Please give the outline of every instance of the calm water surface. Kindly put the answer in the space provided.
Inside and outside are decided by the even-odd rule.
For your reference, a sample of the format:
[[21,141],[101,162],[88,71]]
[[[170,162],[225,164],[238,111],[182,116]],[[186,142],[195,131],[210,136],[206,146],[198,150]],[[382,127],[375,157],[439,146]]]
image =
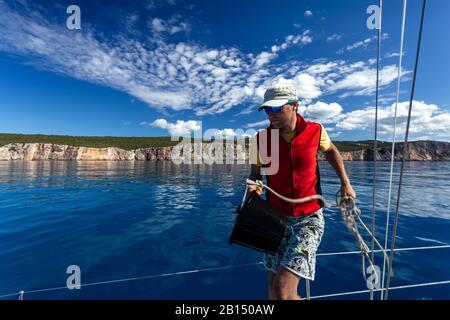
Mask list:
[[[80,266],[84,283],[260,262],[261,255],[248,249],[227,244],[235,217],[235,209],[242,199],[243,183],[249,171],[249,165],[175,165],[170,162],[102,162],[12,161],[0,163],[0,295],[20,291],[65,286],[67,277],[66,268],[70,265]],[[96,286],[88,286],[78,290],[61,290],[26,294],[25,299],[267,299],[266,271],[259,264],[244,267],[184,274]],[[450,243],[450,175],[450,162],[410,162],[406,167],[398,231],[397,247],[429,246]],[[391,282],[392,286],[444,280],[450,280],[450,249],[395,253],[395,276]],[[316,279],[312,284],[312,295],[367,289],[361,273],[361,259],[359,255],[318,257]],[[325,210],[326,228],[319,252],[358,251],[358,245],[346,228],[336,210]],[[366,162],[346,162],[346,167],[358,196],[358,203],[368,224],[371,220],[373,163]],[[389,163],[378,163],[376,210],[378,239],[384,243],[384,230],[387,202]],[[450,285],[391,291],[390,299],[450,299]],[[337,178],[329,165],[321,162],[322,187],[327,199],[332,202],[339,186]],[[353,299],[367,299],[368,293],[345,297]],[[382,256],[377,254],[377,264],[382,265]],[[393,180],[398,181],[399,163]],[[304,294],[304,285],[302,281],[299,294]]]

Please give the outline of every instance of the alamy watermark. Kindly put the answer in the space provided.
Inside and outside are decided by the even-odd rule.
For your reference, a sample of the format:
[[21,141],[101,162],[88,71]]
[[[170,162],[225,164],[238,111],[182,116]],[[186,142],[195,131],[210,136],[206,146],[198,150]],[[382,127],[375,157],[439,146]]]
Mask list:
[[66,272],[69,276],[66,281],[66,285],[69,290],[77,289],[81,289],[81,270],[79,266],[77,265],[71,265],[67,267]]
[[172,148],[170,156],[173,164],[244,164],[246,163],[262,165],[262,173],[269,175],[277,173],[279,166],[279,129],[272,129],[269,135],[267,130],[262,130],[258,132],[258,139],[256,136],[257,132],[253,129],[240,129],[232,130],[233,134],[228,136],[221,131],[216,129],[209,129],[203,132],[202,129],[194,131],[193,136],[171,135],[171,141],[181,141]]
[[380,13],[380,7],[376,5],[371,5],[367,8],[366,13],[371,14],[368,18],[366,22],[366,24],[367,28],[371,30],[375,29],[379,30],[381,28]]
[[66,19],[66,25],[67,29],[72,30],[80,30],[81,28],[81,10],[79,6],[75,5],[71,5],[67,7],[66,13],[71,15]]
[[368,274],[369,275],[366,281],[367,288],[371,290],[377,290],[381,288],[380,279],[380,268],[376,265],[371,265],[366,268],[366,274]]

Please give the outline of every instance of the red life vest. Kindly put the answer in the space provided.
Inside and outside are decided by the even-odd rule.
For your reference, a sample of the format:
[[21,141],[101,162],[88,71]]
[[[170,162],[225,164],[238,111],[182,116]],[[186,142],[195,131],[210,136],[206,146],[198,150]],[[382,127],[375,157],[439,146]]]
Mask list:
[[[274,174],[266,175],[268,186],[280,194],[287,197],[296,199],[305,197],[316,194],[322,194],[320,184],[320,176],[317,158],[317,153],[319,148],[321,133],[321,125],[317,123],[305,120],[297,113],[297,126],[296,134],[291,143],[291,147],[279,134],[279,170]],[[315,200],[298,204],[284,201],[267,190],[266,195],[270,204],[288,216],[304,216],[312,213],[320,209],[323,205],[321,201]],[[266,152],[269,157],[271,152],[271,132],[273,128],[271,124],[267,129],[267,151],[262,151],[259,147],[260,132],[257,137],[258,148],[259,152]],[[270,163],[262,166],[270,166]]]

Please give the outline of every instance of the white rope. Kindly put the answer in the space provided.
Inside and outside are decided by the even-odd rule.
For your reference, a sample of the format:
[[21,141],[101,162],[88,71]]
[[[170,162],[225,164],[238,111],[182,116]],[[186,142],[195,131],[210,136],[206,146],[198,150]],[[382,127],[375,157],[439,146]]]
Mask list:
[[[178,272],[144,276],[140,277],[133,277],[107,281],[82,284],[79,286],[83,287],[106,284],[149,279],[154,278],[164,277],[209,271],[213,271],[220,270],[243,267],[251,266],[255,266],[263,264],[263,262],[255,262],[253,263],[243,264],[226,266],[224,267],[215,267],[209,268],[184,271]],[[22,290],[18,292],[7,294],[0,295],[0,298],[15,296],[23,297],[24,293],[36,293],[59,290],[67,289],[67,286],[60,286],[62,287],[57,287],[42,289],[26,291]],[[447,245],[414,247],[400,248],[395,249],[395,252],[406,251],[422,250],[437,249],[441,249],[450,248],[450,244]],[[344,255],[361,254],[361,251],[342,251],[338,252],[318,253],[317,256],[333,256]],[[380,250],[375,250],[376,253],[383,252]]]
[[[406,289],[413,288],[430,286],[439,285],[450,284],[450,280],[445,280],[443,281],[431,282],[415,284],[399,286],[394,287],[390,287],[389,290],[393,290]],[[337,293],[321,295],[316,296],[312,296],[311,299],[316,299],[334,297],[350,295],[361,294],[370,292],[370,290],[361,290],[359,291],[353,291]],[[378,289],[373,289],[373,291],[384,291],[387,289],[385,288],[382,288]]]
[[[367,282],[365,262],[365,257],[367,258],[371,267],[371,270],[375,270],[373,254],[373,248],[372,251],[372,257],[369,256],[370,249],[367,245],[359,232],[356,222],[354,218],[356,216],[370,234],[372,234],[369,229],[365,226],[360,217],[361,213],[360,209],[356,206],[355,199],[351,197],[342,197],[337,201],[339,204],[340,210],[344,221],[348,228],[357,240],[360,247],[360,251],[362,255],[362,273],[365,280]],[[374,273],[375,279],[375,283],[379,283],[379,275],[376,273]],[[337,195],[338,198],[339,191]],[[372,235],[372,239],[374,236]]]
[[248,179],[246,181],[247,185],[255,185],[259,186],[268,190],[274,194],[281,199],[282,199],[288,202],[297,203],[302,203],[307,202],[313,200],[320,200],[324,203],[326,203],[324,197],[320,195],[314,195],[302,198],[296,199],[289,198],[282,195],[278,193],[265,184],[260,180],[252,181],[254,180]]
[[[372,238],[373,236],[374,241],[380,249],[379,251],[380,251],[383,253],[384,257],[388,259],[388,255],[387,255],[386,251],[376,238],[374,236],[369,229],[362,220],[360,216],[361,215],[356,215],[359,221],[364,228],[369,234]],[[372,252],[374,252],[376,251],[372,249]]]
[[[388,198],[387,211],[385,233],[385,240],[384,247],[386,251],[388,244],[389,223],[390,212],[393,177],[394,159],[395,153],[396,133],[397,117],[400,89],[400,83],[402,74],[401,71],[402,67],[403,51],[404,42],[405,24],[406,18],[407,0],[403,0],[403,8],[402,17],[401,34],[399,56],[398,70],[397,79],[397,87],[393,129],[392,140],[391,158],[390,167],[389,181]],[[387,259],[385,256],[383,260],[382,281],[382,288],[384,288],[385,272]],[[381,300],[383,300],[384,291],[381,291]]]

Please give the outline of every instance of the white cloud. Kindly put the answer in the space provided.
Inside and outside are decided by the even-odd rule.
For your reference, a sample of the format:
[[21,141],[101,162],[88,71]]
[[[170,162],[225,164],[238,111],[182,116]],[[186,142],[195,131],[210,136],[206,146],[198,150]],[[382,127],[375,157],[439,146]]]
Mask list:
[[[450,139],[450,113],[442,110],[437,106],[433,104],[427,104],[422,101],[414,101],[411,117],[411,123],[410,128],[411,140],[423,136],[431,136],[435,139]],[[337,122],[336,128],[340,130],[373,130],[374,126],[375,109],[372,107],[356,110],[343,114]],[[395,109],[395,103],[388,107],[378,109],[378,116],[379,132],[381,137],[390,138],[393,132],[393,128]],[[397,120],[397,139],[403,136],[406,128],[406,124],[409,106],[409,101],[398,103]]]
[[265,120],[259,121],[257,122],[249,123],[245,125],[246,128],[263,127],[268,127],[270,123],[271,122],[267,119]]
[[[376,88],[376,68],[368,68],[364,65],[360,66],[356,66],[355,70],[347,75],[342,79],[335,82],[329,88],[330,92],[341,91],[345,91],[340,97],[346,97],[350,95],[369,95],[373,93]],[[389,84],[396,80],[398,71],[396,65],[389,65],[381,68],[379,75],[379,86],[381,87]],[[403,70],[402,75],[407,74]]]
[[216,130],[214,133],[215,136],[220,136],[228,138],[233,137],[235,137],[237,135],[234,129],[228,128],[227,128],[220,130]]
[[282,50],[285,50],[295,45],[304,45],[308,44],[312,42],[312,38],[310,34],[310,30],[305,30],[303,33],[295,35],[290,35],[286,36],[283,43],[279,45],[273,45],[271,48],[271,52],[262,52],[256,56],[254,61],[256,68],[260,68],[265,65],[269,63],[271,60],[275,59]]
[[318,83],[315,77],[314,77],[309,74],[305,73],[301,73],[294,77],[293,81],[297,91],[299,98],[309,99],[313,99],[318,97],[321,95],[321,91]]
[[[287,35],[281,44],[274,45],[269,52],[245,53],[235,47],[211,48],[194,42],[182,41],[171,43],[166,36],[173,32],[182,32],[172,28],[180,25],[183,21],[182,17],[175,15],[168,20],[156,18],[151,19],[151,25],[160,33],[166,33],[164,37],[149,37],[149,41],[143,42],[126,36],[120,32],[108,38],[103,38],[92,29],[85,28],[76,33],[63,29],[59,26],[51,23],[36,13],[16,12],[0,0],[0,50],[22,58],[25,63],[34,65],[39,68],[108,87],[124,92],[158,110],[171,109],[176,111],[190,109],[198,116],[222,113],[236,106],[249,106],[238,114],[250,113],[261,102],[265,89],[271,84],[280,81],[290,82],[296,87],[299,97],[306,100],[316,99],[327,93],[339,93],[343,95],[352,95],[371,94],[375,77],[370,62],[329,61],[322,59],[309,64],[303,61],[292,60],[277,64],[273,62],[275,58],[290,47],[306,45],[312,41],[311,32],[306,30],[296,35]],[[382,71],[382,85],[387,85],[395,79],[393,68],[385,67]],[[172,18],[176,23],[169,24]]]
[[307,67],[305,71],[308,73],[313,75],[327,73],[337,68],[338,64],[337,62],[329,62],[327,63],[319,63],[311,65],[308,67]]
[[[358,48],[362,47],[363,48],[367,48],[370,43],[377,40],[379,38],[376,36],[372,36],[372,37],[364,39],[364,40],[356,42],[347,46],[346,49],[347,51],[351,51]],[[381,40],[385,40],[388,39],[388,33],[383,33],[381,37]]]
[[303,44],[308,44],[312,42],[312,38],[310,35],[310,30],[307,30],[302,33],[303,34],[297,35],[290,35],[286,37],[286,41],[284,42],[288,45]]
[[190,27],[188,23],[184,21],[182,21],[182,17],[178,15],[172,15],[167,21],[157,17],[151,19],[148,23],[149,27],[150,27],[154,34],[167,33],[171,35],[181,32],[190,32]]
[[207,139],[212,139],[213,136],[216,139],[226,139],[237,138],[239,139],[248,137],[252,137],[256,134],[256,130],[250,129],[245,131],[241,129],[237,129],[237,130],[230,128],[227,128],[223,129],[211,129],[206,132],[205,131],[204,138]]
[[146,0],[146,4],[145,6],[147,10],[154,10],[164,6],[168,4],[168,5],[172,5],[172,6],[176,4],[177,0]]
[[151,27],[154,32],[162,32],[166,30],[166,28],[162,20],[158,18],[154,18],[151,22]]
[[313,16],[313,12],[311,10],[307,10],[304,12],[304,16],[307,17],[312,17]]
[[[313,99],[319,97],[322,93],[318,82],[316,78],[312,75],[308,73],[300,73],[291,78],[292,79],[287,79],[282,76],[278,76],[271,81],[270,85],[278,85],[285,84],[292,85],[296,89],[299,99],[304,99],[308,100]],[[264,90],[260,91],[263,95]]]
[[276,57],[276,54],[271,53],[267,52],[261,52],[256,58],[255,63],[257,67],[260,67],[266,64],[271,60]]
[[346,49],[348,51],[350,51],[357,48],[362,47],[367,47],[367,45],[371,42],[376,39],[376,37],[373,37],[360,41],[357,42],[347,46]]
[[319,101],[302,108],[303,109],[299,112],[307,118],[321,123],[326,123],[335,122],[343,110],[342,106],[339,104],[334,102],[329,104],[324,102]]
[[[327,95],[337,93],[342,97],[368,95],[372,95],[375,89],[376,79],[376,70],[373,66],[373,61],[359,61],[351,63],[343,60],[329,61],[325,59],[317,59],[314,64],[304,65],[300,65],[294,64],[287,67],[284,72],[266,80],[254,89],[255,96],[254,103],[257,104],[262,102],[263,95],[266,87],[276,84],[286,83],[294,86],[302,103],[307,104],[311,103],[311,100],[318,98],[325,94]],[[387,86],[396,80],[397,73],[395,64],[382,69],[380,73],[380,88]],[[242,110],[238,115],[252,113],[255,109],[254,105]],[[253,78],[263,78],[260,76],[251,76],[246,80],[253,81]],[[387,102],[392,100],[392,97],[386,96],[383,101]],[[404,75],[409,71],[403,71]]]
[[282,50],[284,50],[294,45],[303,45],[310,44],[312,41],[311,33],[310,30],[305,30],[302,34],[292,35],[290,35],[286,36],[283,43],[279,45],[273,45],[271,48],[272,53],[277,53]]
[[[400,54],[396,52],[391,52],[393,53],[388,53],[384,56],[387,58],[392,58],[396,57],[395,58],[400,56]],[[405,50],[403,53],[403,56],[405,56],[406,52]]]
[[[329,134],[329,137],[333,139],[336,139],[342,135],[342,133],[340,132],[333,132]],[[328,131],[329,131],[329,129],[325,129]]]
[[342,34],[334,34],[326,38],[326,41],[329,42],[336,42],[342,39]]
[[[341,97],[370,95],[374,93],[376,77],[375,60],[359,61],[317,59],[312,62],[292,60],[279,64],[274,63],[276,57],[292,46],[303,46],[313,41],[309,30],[285,37],[281,44],[276,44],[267,52],[245,53],[234,47],[213,48],[189,41],[172,43],[165,37],[150,38],[148,42],[137,41],[120,33],[107,39],[101,37],[92,29],[86,28],[76,34],[51,23],[36,13],[16,12],[0,0],[0,51],[15,55],[28,64],[33,64],[39,68],[120,90],[146,103],[153,108],[178,110],[191,109],[199,116],[222,113],[236,106],[249,106],[238,114],[253,112],[261,101],[266,87],[279,81],[294,84],[300,98],[305,100],[318,99],[325,95],[336,94]],[[319,100],[301,108],[301,112],[308,118],[329,124],[336,124],[337,135],[346,130],[373,130],[373,108],[364,108],[345,113],[339,103],[326,103]],[[412,135],[419,137],[450,138],[450,114],[434,105],[415,101],[413,110]],[[158,33],[181,35],[190,28],[179,15],[166,20],[152,18],[151,27]],[[150,124],[176,135],[185,135],[200,129],[201,124],[196,121],[177,121],[171,124],[164,119],[159,119]],[[393,111],[391,107],[380,108],[380,135],[388,136],[392,129]],[[393,83],[397,77],[397,65],[386,65],[380,71],[380,89]],[[399,104],[399,133],[404,128],[407,106],[407,101]],[[347,46],[349,51],[367,46],[374,41],[373,37]],[[265,127],[269,124],[268,120],[245,124],[247,128]],[[227,128],[217,132],[226,135],[233,135],[237,131]],[[380,97],[380,103],[392,100],[392,96]],[[140,17],[128,17],[133,24]],[[337,41],[340,36],[332,34],[333,41]],[[399,56],[394,53],[387,57]]]
[[201,123],[197,121],[192,120],[186,121],[181,120],[177,120],[176,123],[170,123],[166,121],[168,120],[162,119],[157,119],[150,124],[151,126],[156,127],[167,130],[171,136],[190,136],[193,131],[197,131],[201,130]]
[[177,110],[190,109],[191,105],[191,97],[190,92],[179,90],[181,91],[163,90],[154,89],[141,85],[135,84],[134,86],[130,87],[128,92],[132,95],[152,105],[172,108],[173,110]]

